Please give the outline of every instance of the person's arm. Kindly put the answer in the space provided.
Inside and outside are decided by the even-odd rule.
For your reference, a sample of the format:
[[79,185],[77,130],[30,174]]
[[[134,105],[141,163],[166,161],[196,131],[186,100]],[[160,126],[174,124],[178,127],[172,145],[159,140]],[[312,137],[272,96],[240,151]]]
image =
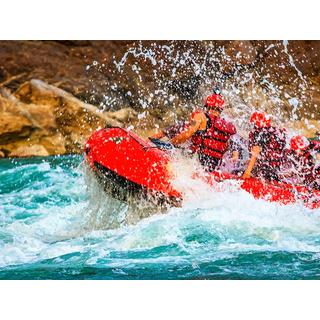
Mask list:
[[198,113],[199,114],[195,114],[191,120],[189,126],[184,130],[180,133],[171,139],[172,144],[177,145],[181,144],[188,140],[197,130],[201,129],[201,125],[203,124],[203,121],[206,121],[205,115]]
[[164,137],[165,135],[164,130],[163,132],[162,130],[158,132],[149,137],[149,138],[156,139],[160,139]]
[[235,150],[231,152],[233,153],[232,154],[231,161],[233,162],[237,162],[239,159],[239,151]]
[[261,148],[258,146],[256,145],[252,147],[251,152],[251,157],[249,161],[248,166],[243,175],[242,178],[247,179],[245,178],[250,178],[252,170],[253,169],[256,162],[256,160],[259,155],[261,151]]

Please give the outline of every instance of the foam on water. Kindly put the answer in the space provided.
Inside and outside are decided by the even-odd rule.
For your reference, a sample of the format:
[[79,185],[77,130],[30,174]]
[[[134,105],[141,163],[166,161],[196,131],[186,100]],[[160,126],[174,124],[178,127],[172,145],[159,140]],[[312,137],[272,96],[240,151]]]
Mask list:
[[[0,200],[0,278],[25,277],[34,270],[33,278],[73,278],[75,271],[79,276],[89,268],[95,268],[93,274],[99,278],[192,278],[196,277],[223,278],[295,278],[318,277],[320,245],[320,210],[310,210],[299,204],[285,206],[256,199],[230,182],[224,182],[214,191],[199,179],[191,184],[190,163],[181,166],[178,184],[185,187],[186,199],[181,208],[172,208],[165,214],[159,212],[132,225],[126,223],[127,206],[111,199],[97,186],[88,185],[80,158],[62,157],[58,159],[52,158],[39,163],[40,160],[22,160],[13,164],[1,159],[1,177],[8,183],[13,182],[11,189],[1,189]],[[84,278],[95,277],[90,274]]]

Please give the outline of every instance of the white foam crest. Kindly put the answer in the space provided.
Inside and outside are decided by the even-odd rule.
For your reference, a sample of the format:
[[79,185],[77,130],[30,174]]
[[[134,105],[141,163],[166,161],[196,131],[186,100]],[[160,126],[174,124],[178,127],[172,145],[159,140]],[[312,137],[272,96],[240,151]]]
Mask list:
[[[285,206],[260,200],[256,200],[244,191],[240,190],[232,193],[224,191],[211,193],[199,192],[198,201],[193,197],[192,202],[186,202],[182,208],[173,208],[165,215],[154,216],[141,221],[136,225],[108,231],[103,234],[99,233],[98,237],[107,237],[98,245],[101,257],[104,251],[108,253],[112,250],[120,251],[150,249],[161,246],[175,244],[190,254],[204,254],[208,249],[212,250],[211,244],[205,244],[199,249],[199,244],[190,244],[185,242],[185,237],[199,226],[208,232],[213,237],[217,236],[221,237],[221,243],[213,251],[218,252],[224,252],[261,251],[266,250],[275,251],[279,250],[320,252],[320,246],[315,241],[320,230],[319,211],[312,212],[298,205]],[[262,241],[262,245],[256,242]]]

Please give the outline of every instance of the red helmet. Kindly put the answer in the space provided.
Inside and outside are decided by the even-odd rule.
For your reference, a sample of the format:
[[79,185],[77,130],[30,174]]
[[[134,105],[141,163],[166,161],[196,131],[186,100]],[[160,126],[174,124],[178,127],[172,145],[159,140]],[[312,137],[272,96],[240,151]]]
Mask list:
[[221,110],[223,110],[224,106],[224,100],[222,96],[218,94],[211,94],[206,98],[205,105],[208,107],[215,108],[215,107]]
[[309,145],[309,141],[304,136],[298,135],[293,137],[292,137],[290,141],[290,146],[291,150],[297,151],[300,150],[305,150]]
[[271,123],[271,121],[270,116],[265,114],[266,113],[260,112],[255,112],[251,115],[250,120],[250,122],[255,124],[258,128],[269,127],[270,127]]

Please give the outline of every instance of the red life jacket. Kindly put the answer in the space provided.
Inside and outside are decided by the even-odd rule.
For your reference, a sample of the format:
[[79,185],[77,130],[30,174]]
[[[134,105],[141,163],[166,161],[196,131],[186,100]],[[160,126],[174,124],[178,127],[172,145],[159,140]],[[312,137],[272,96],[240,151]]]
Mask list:
[[310,143],[309,149],[316,152],[320,152],[320,141],[318,140],[312,140]]
[[271,127],[260,128],[256,128],[249,133],[249,150],[255,145],[260,146],[262,150],[257,165],[264,164],[268,166],[274,167],[278,167],[283,159],[283,155],[284,149],[286,145],[286,135],[284,130],[270,126]]
[[287,170],[285,169],[290,169],[290,168],[294,170],[296,177],[297,175],[300,179],[302,184],[306,184],[310,183],[315,179],[314,174],[315,161],[314,161],[313,157],[309,151],[307,150],[299,154],[298,154],[291,150],[285,150],[283,154],[284,154],[284,160],[282,164],[282,169]]
[[191,148],[192,152],[203,154],[217,159],[221,159],[228,148],[228,141],[232,135],[236,133],[236,129],[234,125],[230,122],[228,122],[224,119],[217,116],[213,116],[208,113],[205,113],[207,120],[206,130],[199,130],[193,135],[191,140],[192,144]]

